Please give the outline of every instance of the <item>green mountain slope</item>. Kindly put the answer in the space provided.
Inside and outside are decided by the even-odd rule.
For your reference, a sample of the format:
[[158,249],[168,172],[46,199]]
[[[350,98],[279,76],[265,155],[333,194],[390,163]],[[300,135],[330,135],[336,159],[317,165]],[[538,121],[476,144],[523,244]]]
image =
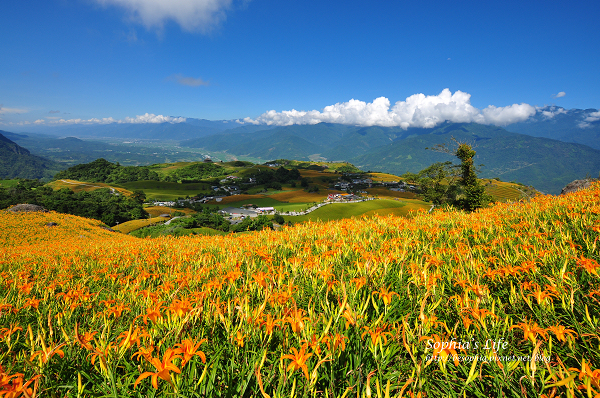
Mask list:
[[0,131],[0,179],[24,178],[25,179],[50,179],[57,172],[65,167],[56,162],[33,155],[26,149],[20,146],[3,135],[3,131]]
[[596,149],[600,149],[600,122],[594,118],[590,119],[591,114],[596,113],[596,109],[588,109],[584,110],[578,109],[565,110],[564,108],[556,107],[546,107],[539,110],[538,113],[524,122],[516,123],[506,127],[507,131],[523,134],[554,139],[566,142],[577,143],[586,145]]
[[427,133],[401,140],[397,140],[386,146],[377,148],[364,155],[348,160],[363,170],[375,170],[398,174],[402,174],[408,171],[416,172],[435,162],[450,160],[457,161],[450,155],[425,149],[440,144],[451,144],[451,138],[472,144],[477,153],[475,163],[485,165],[481,168],[480,177],[485,178],[498,177],[505,181],[515,181],[533,186],[543,192],[557,194],[570,181],[591,175],[596,176],[600,170],[600,151],[583,145],[567,143],[549,139],[518,134],[508,132],[502,128],[475,124],[447,124],[431,130]]
[[[366,153],[369,149],[386,144],[392,140],[410,134],[400,128],[370,127],[361,127],[327,123],[320,123],[315,125],[297,125],[277,127],[272,129],[251,131],[248,127],[240,128],[236,132],[230,131],[206,137],[181,142],[182,146],[201,148],[212,151],[225,151],[237,155],[252,156],[265,159],[282,158],[291,158],[301,160],[308,160],[308,156],[318,154],[330,160],[343,160]],[[295,151],[290,149],[289,145],[294,143],[301,146]],[[285,146],[281,147],[275,144],[281,141],[285,137]]]

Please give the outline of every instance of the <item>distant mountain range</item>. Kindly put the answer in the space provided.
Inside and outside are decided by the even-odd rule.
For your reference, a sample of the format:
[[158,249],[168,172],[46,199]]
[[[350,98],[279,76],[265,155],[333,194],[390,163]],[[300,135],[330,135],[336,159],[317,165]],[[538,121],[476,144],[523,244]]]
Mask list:
[[0,130],[0,179],[26,178],[29,179],[50,179],[57,172],[65,167],[58,163],[44,158],[33,155],[26,149],[20,146],[8,138],[3,134],[14,135]]
[[[182,141],[187,140],[193,140],[223,133],[249,133],[274,129],[276,126],[257,125],[242,123],[235,120],[220,120],[214,121],[203,119],[187,118],[185,122],[179,123],[130,123],[51,125],[32,125],[27,127],[28,132],[36,132],[67,137],[101,137],[170,140]],[[562,141],[587,145],[600,150],[600,113],[595,109],[573,109],[569,110],[554,106],[546,106],[537,110],[536,114],[526,121],[505,126],[506,131]],[[400,128],[380,128],[387,136],[389,130],[396,131]],[[346,126],[351,128],[360,129],[353,126]]]
[[472,144],[477,152],[476,162],[483,164],[480,176],[487,178],[498,177],[505,181],[515,181],[531,185],[544,192],[557,194],[570,181],[590,175],[596,176],[600,170],[600,151],[583,145],[510,132],[500,127],[475,124],[446,123],[432,129],[416,128],[405,130],[399,128],[365,127],[322,123],[315,125],[297,125],[250,133],[224,133],[194,140],[184,141],[180,145],[224,151],[242,156],[248,156],[269,159],[283,158],[303,160],[314,159],[349,161],[364,170],[382,171],[400,175],[408,171],[417,172],[435,162],[457,161],[448,154],[426,150],[438,144],[452,145],[452,139]]
[[[188,118],[183,123],[138,124],[116,123],[101,125],[76,125],[48,128],[44,132],[64,136],[129,138],[180,141],[181,146],[231,154],[237,156],[268,160],[280,158],[308,160],[350,161],[365,170],[375,170],[401,174],[408,171],[416,172],[437,161],[454,160],[449,155],[426,150],[427,147],[451,142],[451,137],[473,144],[478,154],[477,161],[484,165],[481,169],[481,177],[498,177],[506,181],[518,181],[549,193],[559,193],[561,188],[572,180],[597,175],[600,170],[600,112],[594,109],[580,110],[568,110],[558,107],[543,107],[527,121],[510,125],[504,128],[486,125],[445,123],[433,128],[411,128],[404,130],[399,127],[364,127],[325,123],[310,125],[274,126],[243,124],[233,121],[215,121]],[[70,140],[67,144],[73,147],[86,144]]]
[[578,109],[567,110],[559,107],[546,107],[538,110],[536,114],[524,122],[517,123],[506,126],[506,130],[517,133],[553,139],[566,142],[584,144],[596,149],[600,149],[600,115],[598,111],[594,109],[588,109],[584,110]]

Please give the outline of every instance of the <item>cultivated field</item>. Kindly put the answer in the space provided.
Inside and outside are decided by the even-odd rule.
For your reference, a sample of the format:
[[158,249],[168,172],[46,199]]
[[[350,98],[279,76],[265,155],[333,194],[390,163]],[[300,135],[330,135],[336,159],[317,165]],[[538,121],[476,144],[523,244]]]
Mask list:
[[422,211],[410,218],[390,217],[355,218],[325,223],[309,222],[281,230],[223,236],[141,239],[100,229],[100,222],[57,213],[0,214],[0,396],[87,397],[123,396],[144,397],[256,397],[313,396],[336,397],[485,397],[564,396],[593,397],[600,393],[600,270],[598,248],[600,237],[600,185],[563,197],[541,196],[524,203],[500,204],[473,214]]
[[195,196],[199,194],[209,194],[212,192],[208,183],[188,183],[182,184],[174,182],[156,181],[135,181],[121,184],[125,189],[134,190],[138,189],[143,190],[148,200],[155,200],[168,201],[175,200],[181,197],[184,198],[187,196]]
[[353,203],[333,203],[322,207],[314,211],[302,216],[286,216],[286,219],[294,222],[315,221],[329,221],[361,216],[366,214],[373,215],[378,214],[385,215],[392,214],[398,216],[408,216],[410,211],[423,210],[428,210],[432,207],[428,203],[416,200],[408,201],[404,201],[385,199]]
[[149,219],[141,219],[128,221],[117,225],[111,228],[117,231],[126,234],[138,229],[149,226],[163,223],[169,219],[157,216]]
[[193,210],[189,209],[174,209],[169,207],[157,206],[150,206],[148,207],[144,207],[144,210],[149,213],[152,217],[157,217],[163,214],[168,214],[173,215],[173,213],[178,212],[185,213],[186,215],[195,213]]
[[88,192],[93,191],[99,189],[110,189],[121,194],[128,196],[134,195],[131,191],[122,187],[101,183],[96,182],[92,183],[66,179],[67,180],[58,180],[45,184],[56,190],[67,188],[75,192],[79,192],[84,191]]

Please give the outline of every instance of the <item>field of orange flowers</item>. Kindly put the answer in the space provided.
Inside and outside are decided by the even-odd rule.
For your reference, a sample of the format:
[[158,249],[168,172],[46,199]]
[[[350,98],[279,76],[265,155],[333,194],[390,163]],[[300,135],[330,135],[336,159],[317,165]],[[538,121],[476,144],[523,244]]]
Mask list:
[[496,396],[597,397],[600,392],[600,184],[591,189],[562,197],[540,196],[526,203],[500,204],[473,214],[454,212],[418,213],[409,218],[375,217],[324,223],[306,223],[289,228],[230,236],[140,239],[102,229],[97,221],[56,213],[0,214],[0,397],[205,397],[263,396],[383,397]]

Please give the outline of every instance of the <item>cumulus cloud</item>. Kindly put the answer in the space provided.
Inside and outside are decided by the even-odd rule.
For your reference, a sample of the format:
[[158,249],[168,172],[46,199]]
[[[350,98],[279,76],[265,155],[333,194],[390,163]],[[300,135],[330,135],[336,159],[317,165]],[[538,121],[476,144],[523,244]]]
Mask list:
[[264,113],[255,119],[247,118],[242,120],[247,123],[285,126],[296,124],[316,124],[322,122],[336,123],[363,126],[398,126],[404,129],[411,127],[418,127],[429,128],[434,127],[446,121],[457,122],[474,122],[482,124],[505,125],[525,120],[536,113],[536,109],[532,106],[527,104],[515,104],[504,107],[496,107],[491,105],[481,110],[471,105],[470,100],[471,95],[461,91],[456,91],[453,95],[449,89],[444,89],[440,94],[428,96],[421,94],[415,94],[391,106],[389,99],[380,97],[369,103],[353,99],[347,102],[334,104],[326,107],[321,111],[299,111],[295,110],[278,112],[272,110]]
[[213,28],[226,18],[226,12],[231,6],[233,0],[95,0],[102,5],[115,5],[123,8],[129,12],[132,18],[140,22],[148,28],[156,28],[161,29],[164,25],[166,21],[173,21],[180,25],[184,30],[192,32],[197,31],[206,32]]
[[543,107],[536,107],[537,111],[541,113],[546,119],[551,119],[555,117],[556,115],[563,114],[567,113],[567,112],[564,108],[553,106],[545,106]]
[[180,74],[176,74],[171,76],[167,79],[176,81],[178,84],[193,87],[204,86],[208,86],[209,82],[205,81],[200,78],[186,77]]
[[563,91],[562,91],[558,93],[554,95],[553,94],[553,98],[560,98],[566,96],[566,93]]
[[577,125],[582,128],[590,127],[592,123],[597,121],[600,120],[600,111],[595,111],[597,112],[592,112],[588,114],[586,118],[584,118],[584,120]]
[[0,114],[18,114],[27,113],[28,111],[27,109],[19,108],[7,108],[2,105],[4,104],[0,104]]
[[138,115],[135,117],[127,117],[121,120],[118,120],[111,117],[105,118],[99,118],[83,119],[79,118],[73,119],[45,120],[41,119],[34,122],[36,124],[46,124],[44,123],[65,125],[78,124],[90,125],[93,124],[110,124],[114,123],[123,124],[141,124],[176,123],[181,123],[186,121],[186,118],[182,117],[173,117],[146,113],[143,115]]
[[135,118],[127,117],[124,119],[117,122],[120,123],[131,123],[136,124],[151,123],[155,124],[160,123],[181,123],[186,121],[186,118],[182,117],[175,118],[170,116],[156,115],[147,113],[143,115],[137,115]]

